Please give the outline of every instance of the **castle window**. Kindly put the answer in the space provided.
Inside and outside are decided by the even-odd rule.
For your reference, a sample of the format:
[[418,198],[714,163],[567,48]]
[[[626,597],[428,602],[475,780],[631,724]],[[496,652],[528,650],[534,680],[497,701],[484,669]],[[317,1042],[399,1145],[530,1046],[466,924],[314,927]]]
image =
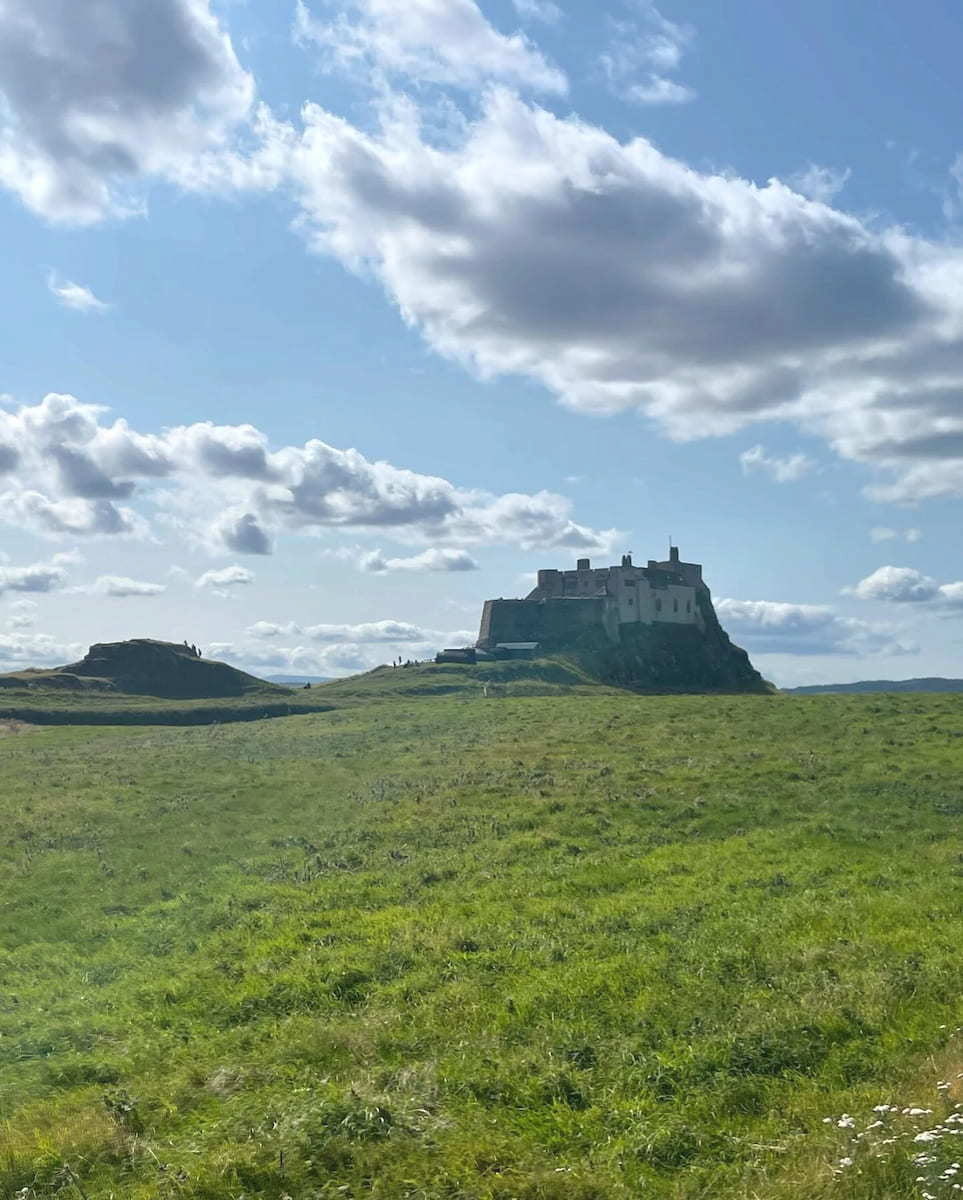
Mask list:
[[673,599],[673,611],[677,613],[679,609],[678,599]]
[[687,601],[686,606],[686,611],[687,613],[691,613],[691,601]]
[[660,598],[655,599],[655,608],[657,612],[661,612],[662,608],[662,602]]
[[634,599],[630,595],[627,599],[628,604],[630,605],[634,604]]

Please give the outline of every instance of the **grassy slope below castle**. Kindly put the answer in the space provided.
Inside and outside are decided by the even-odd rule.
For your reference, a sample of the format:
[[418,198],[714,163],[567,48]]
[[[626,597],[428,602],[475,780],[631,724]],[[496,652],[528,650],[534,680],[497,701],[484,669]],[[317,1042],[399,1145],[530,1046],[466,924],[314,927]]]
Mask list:
[[294,1197],[624,1200],[634,1196],[901,1199],[919,1194],[903,1142],[838,1183],[832,1171],[852,1133],[822,1122],[830,1113],[863,1115],[885,1100],[936,1108],[935,1082],[960,1070],[951,1032],[961,1024],[963,699],[956,697],[640,697],[623,694],[483,699],[475,692],[412,703],[403,695],[318,716],[214,729],[46,729],[4,739],[0,765],[0,1196],[219,1200]]

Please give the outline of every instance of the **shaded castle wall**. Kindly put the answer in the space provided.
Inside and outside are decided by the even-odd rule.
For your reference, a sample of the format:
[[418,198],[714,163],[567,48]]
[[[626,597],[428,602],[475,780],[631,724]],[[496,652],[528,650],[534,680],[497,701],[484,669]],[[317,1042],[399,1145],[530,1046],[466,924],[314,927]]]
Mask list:
[[581,599],[550,599],[543,601],[508,599],[490,600],[485,602],[479,636],[478,645],[484,648],[494,648],[499,642],[537,642],[543,645],[563,644],[587,631],[603,628],[611,640],[618,641],[618,609],[606,596]]

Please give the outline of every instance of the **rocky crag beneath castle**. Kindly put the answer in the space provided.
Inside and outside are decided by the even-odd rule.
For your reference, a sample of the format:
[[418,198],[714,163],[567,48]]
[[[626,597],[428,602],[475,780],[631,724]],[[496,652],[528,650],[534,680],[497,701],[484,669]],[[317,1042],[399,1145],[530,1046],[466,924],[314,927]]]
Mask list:
[[579,560],[575,570],[540,570],[536,587],[525,599],[498,599],[485,602],[476,650],[478,659],[512,657],[522,654],[541,657],[562,652],[577,659],[600,680],[641,690],[767,692],[772,689],[753,667],[746,652],[732,643],[718,620],[700,564],[681,561],[677,547],[671,547],[668,561],[649,560],[646,566],[634,566],[630,555],[623,556],[620,566],[593,568],[588,559]]

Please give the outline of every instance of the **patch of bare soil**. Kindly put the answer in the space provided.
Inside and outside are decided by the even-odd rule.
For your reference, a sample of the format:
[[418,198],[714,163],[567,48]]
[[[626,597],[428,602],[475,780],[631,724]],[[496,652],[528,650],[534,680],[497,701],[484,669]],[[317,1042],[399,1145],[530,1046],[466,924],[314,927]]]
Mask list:
[[9,719],[0,719],[0,737],[25,733],[34,731],[37,727],[21,721]]

